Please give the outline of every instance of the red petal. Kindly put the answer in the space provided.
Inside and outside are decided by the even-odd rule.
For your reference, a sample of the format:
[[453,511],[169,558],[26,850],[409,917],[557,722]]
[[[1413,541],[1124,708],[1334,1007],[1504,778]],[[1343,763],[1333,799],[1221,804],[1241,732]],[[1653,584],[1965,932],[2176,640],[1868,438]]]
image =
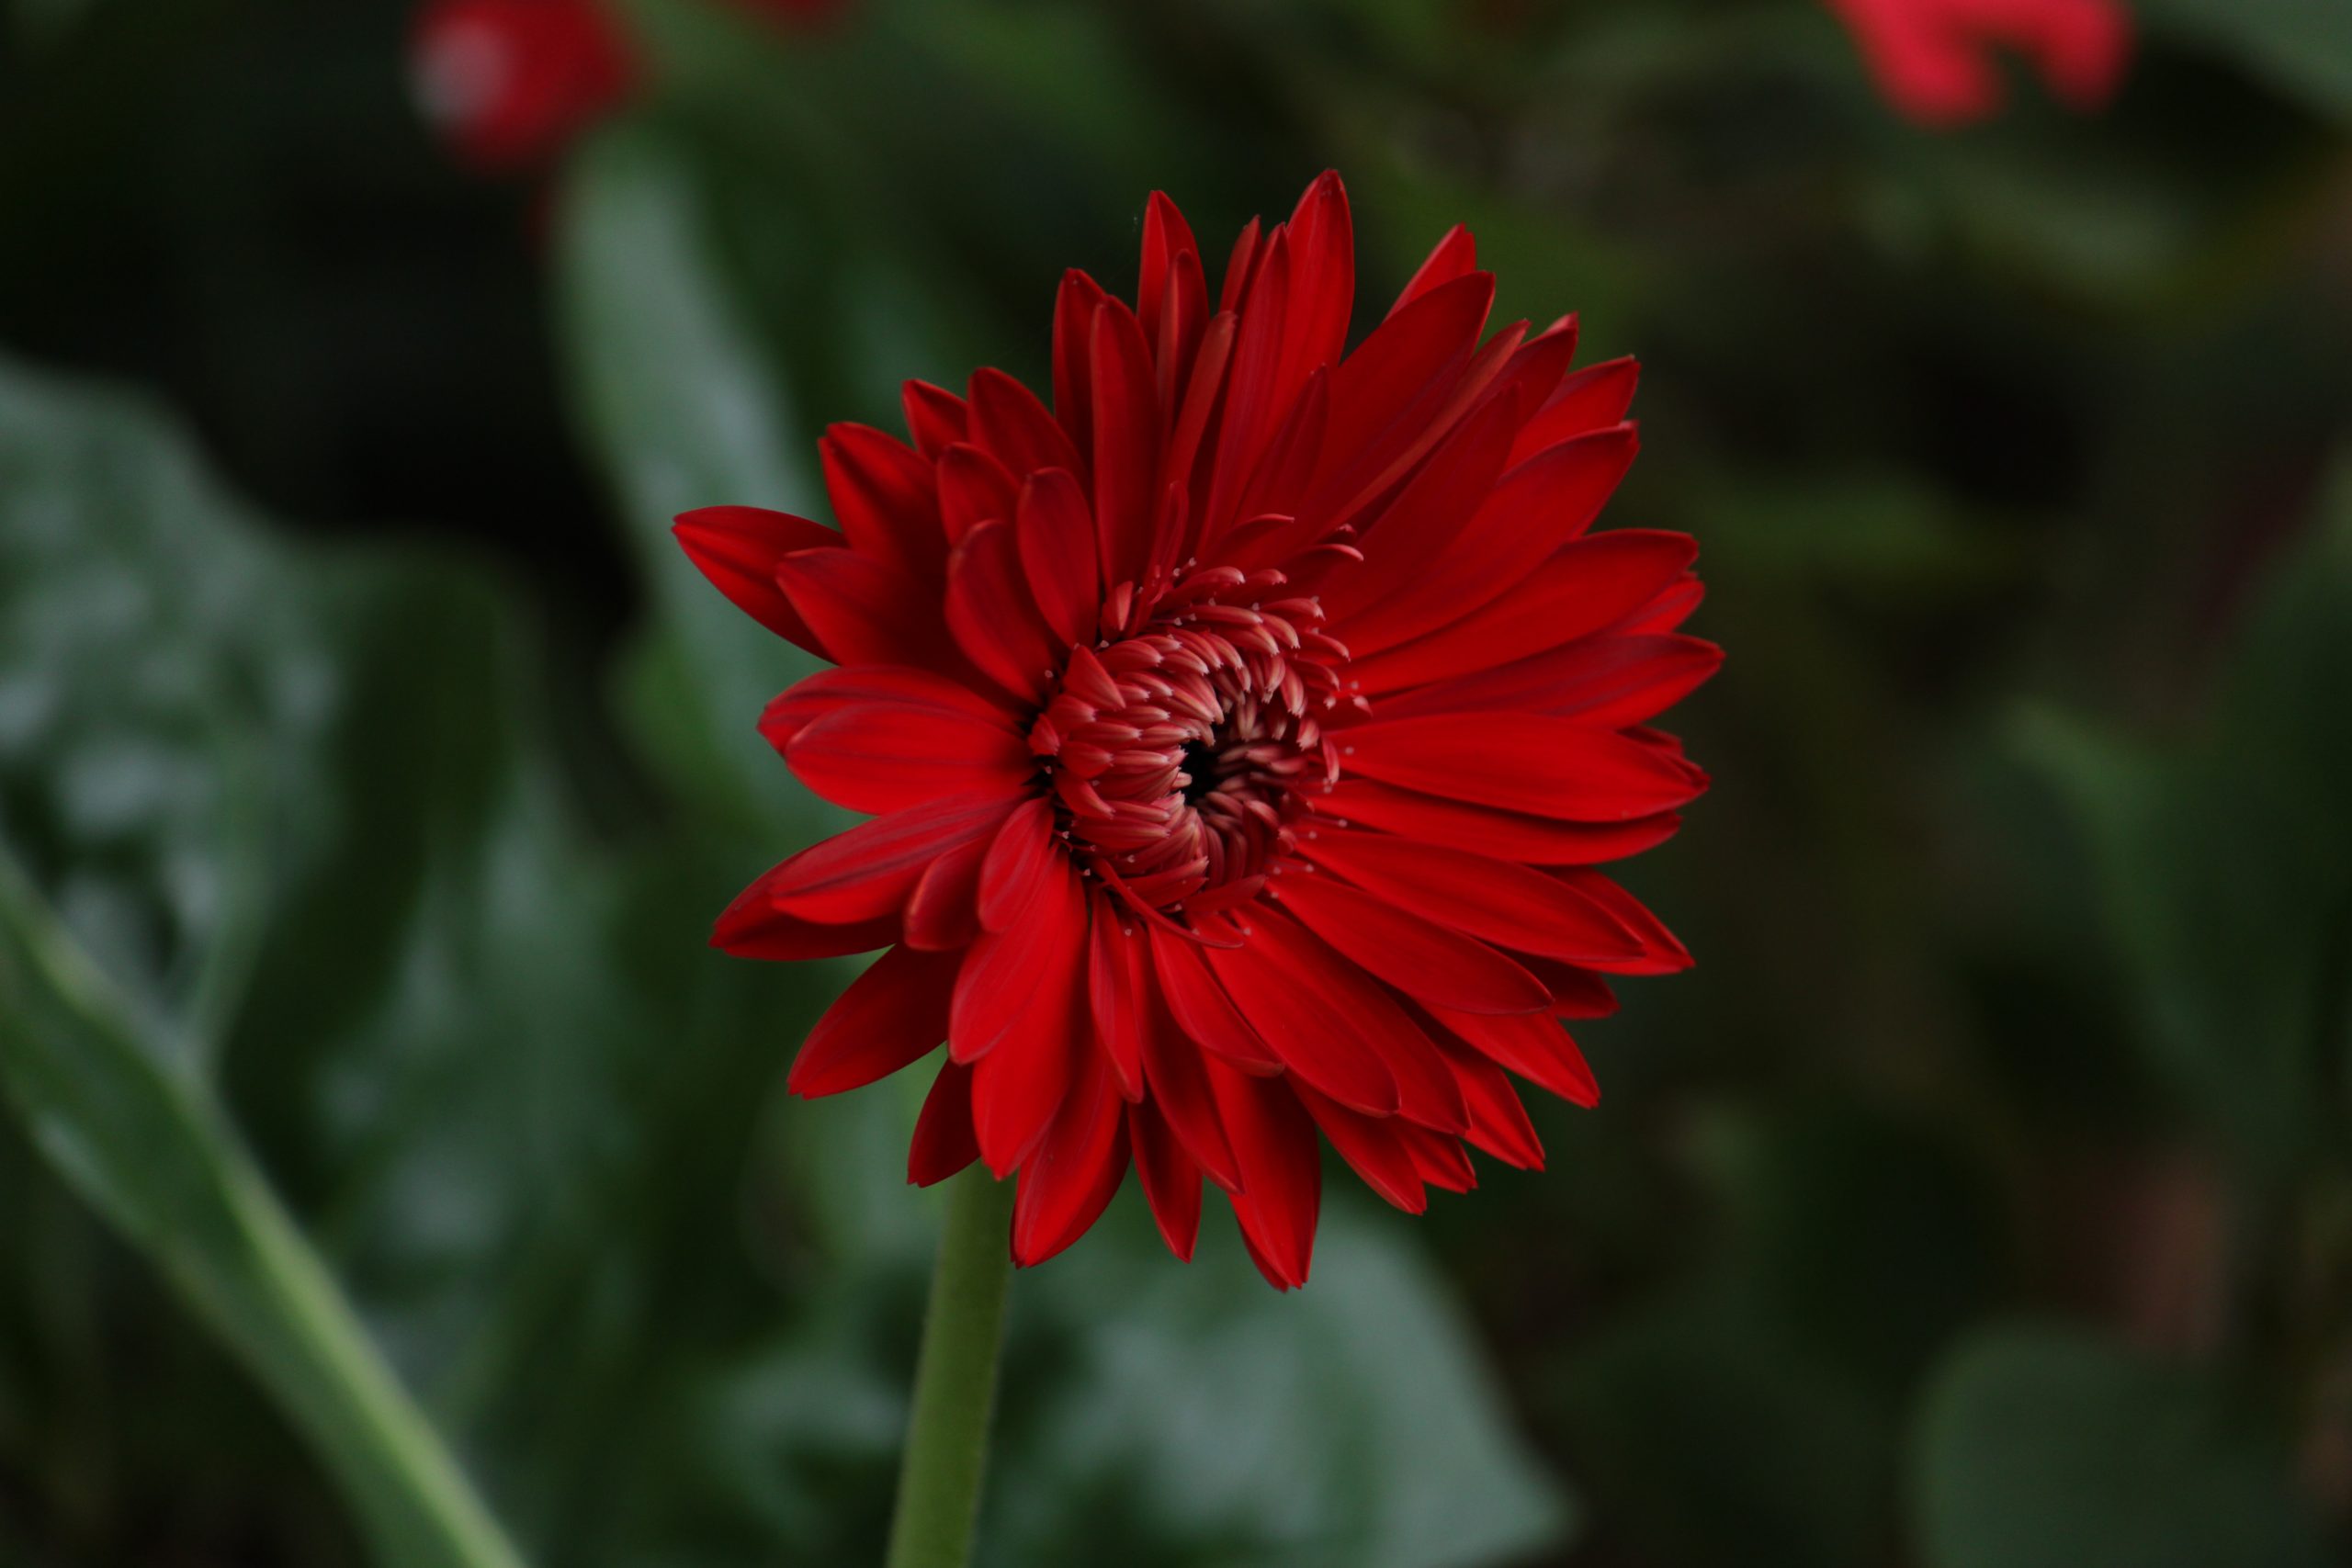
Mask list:
[[[1345,640],[1359,659],[1452,623],[1526,579],[1544,559],[1588,529],[1626,473],[1639,447],[1633,426],[1623,425],[1560,445],[1504,475],[1467,523],[1453,530],[1425,572],[1417,572],[1376,604],[1345,619]],[[1509,422],[1515,427],[1518,416],[1512,400],[1502,399],[1487,407],[1511,410]],[[1382,542],[1377,529],[1367,536],[1367,556],[1375,557]]]
[[786,513],[743,506],[716,506],[684,513],[674,520],[673,533],[693,563],[728,599],[775,634],[812,652],[823,654],[816,637],[775,581],[775,566],[785,556],[807,549],[840,546],[842,536],[819,524]]
[[972,664],[1015,695],[1034,702],[1039,698],[1067,653],[1068,643],[1057,644],[1037,611],[1019,559],[1013,525],[994,520],[975,526],[951,554],[944,606],[946,626]]
[[1161,475],[1169,488],[1186,487],[1188,493],[1205,493],[1194,484],[1212,412],[1218,405],[1238,331],[1238,320],[1228,312],[1213,317],[1205,327],[1162,460]]
[[1276,378],[1281,370],[1289,276],[1289,234],[1279,225],[1271,235],[1242,309],[1227,382],[1224,412],[1210,460],[1210,486],[1202,515],[1205,533],[1212,536],[1230,523],[1242,483],[1249,478],[1279,421],[1289,413],[1289,402],[1278,398]]
[[1510,462],[1514,466],[1561,442],[1623,423],[1630,408],[1639,378],[1639,366],[1628,356],[1594,366],[1566,378],[1541,409],[1521,430],[1514,445]]
[[1190,1262],[1194,1250],[1202,1205],[1202,1175],[1156,1106],[1147,1103],[1128,1107],[1129,1140],[1134,1163],[1153,1217],[1166,1246],[1180,1261]]
[[1142,1037],[1148,1104],[1158,1108],[1191,1158],[1219,1186],[1230,1190],[1240,1185],[1239,1168],[1227,1135],[1208,1077],[1208,1058],[1180,1031],[1145,973],[1145,987],[1156,993],[1148,998],[1147,1027]]
[[1371,976],[1276,910],[1263,907],[1253,913],[1256,939],[1291,970],[1361,1046],[1369,1046],[1395,1078],[1399,1115],[1454,1134],[1468,1125],[1458,1089],[1430,1043],[1392,994]]
[[789,860],[767,871],[731,902],[715,924],[710,944],[736,956],[774,961],[803,961],[871,951],[889,945],[899,939],[899,923],[895,915],[845,924],[816,921],[777,911],[771,890],[794,864]]
[[[1152,528],[1154,505],[1159,497],[1159,449],[1163,423],[1150,351],[1136,317],[1114,299],[1098,310],[1092,326],[1091,357],[1093,400],[1094,519],[1104,581],[1114,584],[1140,579]],[[1090,613],[1087,632],[1091,634],[1094,619]]]
[[1393,1119],[1373,1120],[1345,1109],[1302,1084],[1295,1084],[1294,1092],[1337,1152],[1380,1197],[1404,1212],[1419,1214],[1427,1210],[1427,1196],[1415,1162],[1393,1129],[1405,1123]]
[[1431,1014],[1445,1030],[1502,1066],[1572,1103],[1588,1109],[1599,1104],[1599,1085],[1570,1035],[1553,1019],[1542,1016],[1499,1017],[1453,1012],[1432,1008]]
[[998,459],[977,446],[960,442],[946,448],[938,462],[937,474],[944,534],[951,547],[959,544],[982,522],[1013,520],[1019,483]]
[[1565,822],[1422,795],[1362,778],[1344,778],[1323,794],[1307,797],[1312,809],[1341,822],[1363,825],[1399,836],[1536,866],[1598,863],[1639,854],[1670,838],[1682,819],[1672,812],[1615,823]]
[[1619,632],[1628,636],[1658,635],[1672,632],[1696,610],[1704,598],[1704,586],[1693,577],[1688,577],[1668,589],[1653,604],[1618,627]]
[[1476,267],[1476,242],[1469,229],[1458,223],[1444,235],[1407,284],[1388,313],[1390,319],[1426,294],[1445,284],[1470,274]]
[[877,429],[843,423],[831,427],[819,445],[828,491],[844,538],[860,554],[888,562],[917,579],[936,581],[946,546],[938,513],[933,464],[917,451]]
[[1552,1012],[1562,1019],[1573,1020],[1606,1017],[1617,1011],[1620,1004],[1607,982],[1598,974],[1558,960],[1525,954],[1520,960],[1546,985],[1554,998]]
[[[1012,1007],[998,1037],[988,1044],[975,1066],[974,1098],[976,1133],[985,1163],[1001,1178],[1027,1159],[1064,1100],[1080,1062],[1079,993],[1087,940],[1084,907],[1074,871],[1068,874],[1066,897],[1045,899],[1048,912],[1032,923],[1046,930],[1046,941],[1027,966],[989,962],[981,955],[1012,937],[985,936],[974,945],[958,982],[955,1004],[961,1008],[971,986],[1002,987]],[[951,1010],[950,1040],[956,1039],[956,1020]]]
[[1221,285],[1218,310],[1222,312],[1237,311],[1255,276],[1260,260],[1261,220],[1254,216],[1240,231],[1231,250]]
[[1088,472],[1083,457],[1065,429],[1026,387],[1001,370],[984,367],[972,377],[968,389],[974,432],[979,444],[996,457],[1017,479],[1048,468],[1061,468],[1084,477]]
[[1036,770],[1026,742],[994,722],[933,710],[878,703],[863,705],[824,716],[799,731],[786,749],[786,759],[795,774],[819,796],[851,810],[877,814],[900,810],[944,796],[1001,794],[1012,799]]
[[1513,394],[1518,407],[1524,412],[1537,409],[1558,389],[1573,357],[1578,337],[1577,319],[1573,314],[1563,317],[1517,348],[1481,396],[1487,402]]
[[1347,673],[1371,696],[1500,666],[1556,648],[1611,626],[1649,603],[1679,579],[1696,555],[1696,542],[1684,534],[1626,528],[1580,539],[1563,547],[1529,577],[1489,604],[1459,621],[1385,651],[1357,655]]
[[1634,935],[1643,946],[1643,962],[1637,964],[1619,964],[1609,965],[1612,973],[1637,975],[1677,973],[1690,967],[1694,962],[1689,951],[1656,916],[1617,883],[1597,872],[1583,869],[1561,869],[1549,874],[1601,907]]
[[1477,1012],[1538,1012],[1549,1006],[1550,995],[1536,978],[1503,954],[1479,942],[1428,921],[1392,902],[1375,898],[1328,877],[1295,874],[1270,884],[1286,909],[1348,959],[1408,994]]
[[869,704],[892,705],[925,716],[972,719],[1010,728],[1011,715],[989,699],[968,687],[926,671],[881,665],[824,670],[807,677],[769,704],[759,723],[761,733],[780,753],[804,727],[827,715]]
[[1389,697],[1379,707],[1383,717],[1403,718],[1429,713],[1477,710],[1545,713],[1597,728],[1615,728],[1656,716],[1713,675],[1724,658],[1716,646],[1689,637],[1611,636],[1588,639],[1504,669]]
[[1395,1114],[1398,1107],[1398,1087],[1382,1055],[1366,1047],[1361,1030],[1384,1023],[1372,1008],[1360,1006],[1356,992],[1331,978],[1340,963],[1327,954],[1319,960],[1307,942],[1293,939],[1296,929],[1284,919],[1258,918],[1249,942],[1238,949],[1208,949],[1207,963],[1250,1026],[1289,1069],[1350,1108],[1376,1117]]
[[1349,829],[1314,834],[1299,845],[1304,855],[1374,895],[1407,904],[1426,918],[1505,947],[1584,964],[1639,958],[1642,944],[1615,918],[1588,897],[1541,873],[1482,856]]
[[1204,964],[1199,945],[1154,927],[1149,932],[1150,951],[1160,990],[1174,1022],[1189,1041],[1220,1055],[1244,1070],[1261,1076],[1281,1071],[1283,1063],[1238,1012],[1225,987],[1211,975]]
[[932,802],[865,822],[797,854],[771,873],[770,897],[780,912],[826,923],[842,924],[898,915],[930,862],[968,841],[991,834],[1012,803],[996,798],[957,797]]
[[814,1026],[794,1061],[786,1083],[789,1092],[814,1099],[859,1088],[896,1072],[934,1049],[945,1040],[947,1005],[959,960],[958,956],[926,953],[903,945],[893,948],[853,982]]
[[[1476,340],[1491,303],[1493,279],[1482,272],[1434,290],[1384,326],[1341,366],[1334,386],[1333,470],[1319,483],[1311,510],[1338,523],[1350,522],[1408,475],[1472,413],[1520,341],[1515,328],[1481,349]],[[1401,339],[1376,362],[1369,352],[1392,332]],[[1457,322],[1475,317],[1475,322],[1460,341],[1450,335]],[[1436,341],[1414,341],[1407,333],[1430,334]],[[1409,352],[1416,360],[1396,365]]]
[[1109,1060],[1123,1099],[1139,1101],[1143,1094],[1142,1036],[1146,1027],[1143,966],[1150,962],[1145,935],[1124,930],[1119,911],[1111,908],[1108,897],[1097,891],[1090,896],[1091,941],[1089,965],[1089,994],[1095,1035]]
[[1253,1077],[1210,1059],[1205,1063],[1223,1122],[1229,1134],[1241,1176],[1241,1189],[1230,1200],[1253,1257],[1272,1282],[1285,1290],[1305,1284],[1310,1268],[1321,1186],[1320,1153],[1313,1123],[1284,1080]]
[[1038,881],[1031,903],[1001,932],[984,932],[966,953],[950,1016],[949,1043],[953,1057],[967,1063],[983,1057],[1023,1021],[1035,1021],[1056,1008],[1067,1012],[1067,992],[1084,958],[1088,912],[1076,871],[1058,856],[1049,874]]
[[1098,573],[1094,520],[1074,479],[1065,470],[1048,469],[1033,476],[1022,488],[1017,507],[1016,541],[1019,558],[1034,601],[1053,641],[1062,649],[1094,640],[1103,590]]
[[935,670],[961,668],[953,648],[938,625],[935,592],[927,592],[903,570],[845,548],[819,548],[792,553],[778,563],[775,571],[780,587],[818,639],[823,655],[837,664],[912,665]]
[[1545,1159],[1541,1141],[1518,1095],[1500,1068],[1485,1056],[1465,1049],[1442,1030],[1433,1034],[1456,1076],[1469,1109],[1471,1125],[1466,1136],[1476,1146],[1520,1169],[1541,1170]]
[[978,894],[979,871],[986,851],[994,840],[988,837],[978,837],[937,857],[922,874],[909,897],[904,912],[905,941],[910,945],[927,951],[954,952],[967,947],[978,937]]
[[[1245,519],[1271,513],[1291,516],[1301,509],[1327,436],[1329,414],[1329,369],[1317,367],[1304,386],[1288,418],[1269,445],[1236,508],[1236,517]],[[1295,528],[1301,547],[1319,540],[1328,530],[1327,521],[1308,515]]]
[[1155,322],[1150,311],[1139,311],[1146,338],[1153,352],[1155,393],[1163,417],[1171,419],[1180,403],[1179,393],[1189,385],[1190,372],[1209,315],[1201,265],[1196,254],[1180,254],[1171,269]]
[[1127,1165],[1126,1117],[1105,1062],[1099,1054],[1089,1053],[1041,1142],[1022,1166],[1012,1228],[1012,1251],[1017,1266],[1033,1267],[1066,1248],[1089,1228],[1113,1197]]
[[1394,1122],[1393,1128],[1412,1158],[1419,1175],[1430,1185],[1455,1193],[1468,1192],[1477,1186],[1476,1174],[1460,1141],[1407,1122]]
[[902,403],[913,445],[924,457],[935,461],[948,446],[967,440],[969,415],[964,400],[938,386],[912,378],[902,385]]
[[926,1188],[961,1171],[979,1156],[973,1128],[971,1108],[971,1068],[950,1060],[944,1062],[921,1111],[910,1144],[909,1181]]
[[1065,858],[1056,841],[1053,807],[1045,798],[1034,797],[1023,801],[1007,818],[980,865],[978,915],[983,930],[1000,933],[1028,914],[1047,890],[1047,880],[1064,869]]
[[1334,626],[1352,640],[1357,615],[1389,600],[1410,596],[1418,583],[1428,579],[1457,536],[1478,513],[1480,503],[1500,473],[1517,412],[1505,400],[1471,418],[1451,435],[1396,497],[1364,525],[1362,542],[1365,558],[1362,567],[1345,575],[1335,574],[1322,591],[1323,604]]
[[1363,725],[1340,733],[1340,745],[1347,772],[1439,797],[1569,820],[1620,821],[1671,810],[1687,803],[1704,788],[1703,774],[1612,732],[1541,715],[1454,714],[1404,718]]
[[1190,257],[1197,273],[1199,256],[1194,235],[1174,202],[1162,192],[1154,191],[1148,199],[1144,219],[1136,306],[1146,338],[1156,342],[1159,334],[1161,307],[1171,276],[1182,257]]
[[1090,344],[1095,313],[1108,297],[1103,289],[1081,270],[1066,271],[1056,299],[1052,350],[1054,412],[1078,451],[1084,452],[1091,448],[1091,373],[1089,363]]
[[1287,223],[1291,272],[1287,298],[1282,363],[1275,384],[1275,397],[1285,403],[1295,399],[1313,370],[1337,362],[1343,352],[1355,293],[1351,218],[1343,185],[1336,172],[1327,171],[1309,186]]

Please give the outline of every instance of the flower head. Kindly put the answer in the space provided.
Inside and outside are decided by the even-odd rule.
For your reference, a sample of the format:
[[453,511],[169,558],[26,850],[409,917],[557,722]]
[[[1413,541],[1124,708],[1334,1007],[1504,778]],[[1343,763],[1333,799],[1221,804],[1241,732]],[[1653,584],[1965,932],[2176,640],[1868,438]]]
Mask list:
[[962,397],[917,381],[905,389],[909,442],[861,425],[834,426],[821,448],[838,531],[782,513],[719,506],[679,518],[682,545],[722,592],[779,635],[834,663],[774,702],[762,729],[813,792],[874,818],[776,865],[720,917],[714,943],[746,956],[801,959],[889,948],[812,1030],[789,1075],[799,1094],[846,1091],[947,1047],[913,1135],[910,1178],[930,1184],[976,1160],[1019,1180],[1012,1249],[1025,1265],[1066,1247],[1101,1214],[1132,1162],[1168,1246],[1191,1256],[1205,1179],[1227,1195],[1261,1271],[1283,1288],[1306,1280],[1319,1199],[1319,1133],[1379,1194],[1407,1211],[1476,1182],[1464,1144],[1523,1168],[1544,1158],[1510,1077],[1589,1106],[1598,1089],[1562,1020],[1610,1012],[1609,976],[1679,971],[1690,957],[1653,915],[1594,867],[1662,842],[1707,780],[1650,721],[1714,671],[1719,650],[1675,630],[1701,599],[1688,536],[1644,530],[1588,531],[1635,455],[1630,360],[1571,370],[1576,322],[1485,333],[1493,289],[1464,230],[1449,233],[1353,354],[1345,353],[1354,287],[1351,216],[1339,178],[1326,174],[1283,225],[1245,228],[1214,292],[1190,229],[1164,196],[1148,204],[1136,307],[1071,272],[1055,307],[1053,407],[1000,371],[978,371]]
[[2097,109],[2111,98],[2130,53],[2132,22],[2119,0],[1828,0],[1853,35],[1884,96],[1909,118],[1928,126],[1955,126],[1986,118],[2001,106],[2002,82],[1993,53],[1997,47],[2016,50],[2036,63],[2053,94],[2076,109]]

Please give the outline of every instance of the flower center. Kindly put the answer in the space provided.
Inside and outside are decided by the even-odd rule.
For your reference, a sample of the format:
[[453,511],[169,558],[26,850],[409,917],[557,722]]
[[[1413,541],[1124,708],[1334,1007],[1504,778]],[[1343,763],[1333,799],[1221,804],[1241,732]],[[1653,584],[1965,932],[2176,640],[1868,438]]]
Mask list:
[[1338,777],[1339,750],[1317,716],[1343,700],[1344,647],[1316,629],[1323,612],[1314,597],[1280,598],[1282,573],[1221,567],[1189,571],[1150,593],[1123,591],[1110,601],[1126,613],[1093,647],[1077,647],[1031,735],[1032,750],[1044,761],[1058,810],[1060,830],[1083,869],[1136,907],[1175,914],[1227,907],[1254,897],[1271,866],[1290,849],[1302,790],[1325,788]]

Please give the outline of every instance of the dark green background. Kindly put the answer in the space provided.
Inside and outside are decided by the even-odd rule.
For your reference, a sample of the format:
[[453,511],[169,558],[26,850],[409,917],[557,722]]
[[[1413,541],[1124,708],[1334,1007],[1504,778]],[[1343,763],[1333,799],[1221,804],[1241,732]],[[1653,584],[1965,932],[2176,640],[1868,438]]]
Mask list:
[[2352,14],[2343,0],[2146,0],[2126,91],[2104,116],[2067,118],[2020,76],[2001,121],[1950,136],[1909,130],[1874,97],[1838,27],[1805,0],[871,1],[825,38],[786,38],[685,0],[634,7],[660,85],[544,181],[481,182],[449,164],[406,102],[402,6],[277,0],[6,0],[0,19],[0,913],[102,970],[121,1017],[109,1055],[0,963],[11,1117],[0,1129],[0,1564],[353,1564],[368,1548],[288,1424],[166,1280],[205,1276],[207,1151],[247,1145],[536,1563],[673,1568],[877,1559],[936,1207],[899,1184],[913,1087],[786,1105],[781,1068],[845,969],[735,964],[700,944],[728,895],[830,824],[752,734],[758,705],[802,668],[673,558],[668,513],[729,500],[818,512],[812,438],[832,418],[890,419],[898,379],[997,364],[1042,383],[1054,282],[1069,264],[1126,286],[1146,190],[1170,189],[1212,245],[1335,164],[1352,192],[1371,310],[1454,220],[1473,224],[1508,318],[1582,310],[1589,357],[1640,353],[1645,454],[1611,517],[1697,535],[1725,671],[1676,716],[1716,787],[1631,878],[1701,959],[1579,1032],[1607,1089],[1599,1112],[1535,1108],[1553,1163],[1406,1220],[1337,1180],[1309,1290],[1265,1292],[1218,1218],[1189,1270],[1161,1257],[1130,1193],[1072,1254],[1018,1280],[985,1562],[1437,1568],[1479,1564],[2297,1568],[2340,1559],[2352,1516]]

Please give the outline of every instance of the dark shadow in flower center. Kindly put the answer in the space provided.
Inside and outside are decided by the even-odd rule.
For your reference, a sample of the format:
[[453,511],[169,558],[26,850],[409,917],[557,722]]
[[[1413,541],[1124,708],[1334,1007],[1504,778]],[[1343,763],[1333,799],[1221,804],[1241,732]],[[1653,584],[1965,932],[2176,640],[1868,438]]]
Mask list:
[[1182,787],[1182,797],[1187,806],[1195,805],[1216,787],[1217,781],[1215,748],[1211,742],[1194,739],[1185,741],[1181,748],[1181,769],[1190,781]]

